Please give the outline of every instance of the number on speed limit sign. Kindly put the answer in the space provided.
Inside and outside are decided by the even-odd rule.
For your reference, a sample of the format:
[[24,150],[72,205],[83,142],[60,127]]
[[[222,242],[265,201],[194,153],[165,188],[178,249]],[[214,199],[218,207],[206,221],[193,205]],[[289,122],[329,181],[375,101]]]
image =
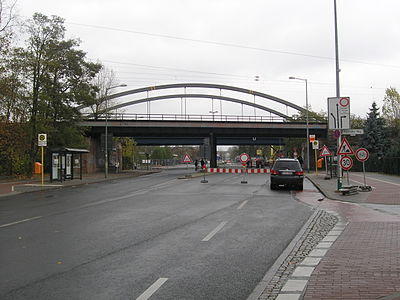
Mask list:
[[342,169],[347,171],[347,170],[351,169],[351,168],[353,165],[353,161],[351,157],[347,156],[343,156],[340,160],[340,165]]
[[369,153],[367,149],[363,148],[359,148],[356,152],[355,154],[358,161],[363,162],[367,160],[368,160],[369,156]]

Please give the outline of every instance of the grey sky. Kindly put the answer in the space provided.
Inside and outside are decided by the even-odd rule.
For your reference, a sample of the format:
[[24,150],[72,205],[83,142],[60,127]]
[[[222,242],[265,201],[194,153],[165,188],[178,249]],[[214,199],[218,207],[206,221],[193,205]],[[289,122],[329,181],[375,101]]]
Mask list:
[[[335,95],[334,31],[333,10],[333,0],[279,1],[260,0],[256,1],[215,0],[202,1],[182,0],[105,1],[101,0],[71,0],[67,1],[41,0],[18,0],[18,8],[21,15],[28,17],[35,12],[60,16],[66,19],[67,36],[82,39],[81,47],[92,61],[98,60],[115,71],[119,83],[126,83],[131,89],[150,85],[181,82],[221,83],[255,90],[276,96],[300,105],[305,106],[305,87],[303,82],[288,79],[289,75],[309,79],[309,101],[314,111],[327,110],[326,99]],[[385,89],[391,86],[400,89],[400,39],[397,32],[400,27],[400,2],[396,0],[337,0],[338,8],[339,37],[341,65],[341,96],[350,96],[352,113],[365,116],[374,99],[381,106]],[[176,101],[152,103],[152,113],[180,113],[180,104]],[[209,100],[190,101],[189,113],[208,113],[211,104]],[[223,114],[241,114],[240,106],[223,103]],[[146,105],[128,109],[132,112],[145,112]],[[253,115],[253,109],[246,108],[245,114]],[[271,108],[284,109],[272,103]],[[261,81],[254,81],[255,76],[259,76]],[[221,107],[216,103],[217,110]]]

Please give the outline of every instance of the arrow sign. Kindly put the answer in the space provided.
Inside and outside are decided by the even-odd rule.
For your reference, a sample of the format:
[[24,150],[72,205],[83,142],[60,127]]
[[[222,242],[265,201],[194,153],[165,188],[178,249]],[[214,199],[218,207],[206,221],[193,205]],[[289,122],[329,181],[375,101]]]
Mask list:
[[332,154],[331,152],[326,145],[324,145],[320,153],[320,157],[322,157],[331,156]]
[[354,153],[354,152],[346,138],[343,138],[342,142],[341,143],[337,152],[338,155],[353,155]]
[[183,159],[183,162],[186,163],[192,163],[192,161],[189,155],[186,153]]

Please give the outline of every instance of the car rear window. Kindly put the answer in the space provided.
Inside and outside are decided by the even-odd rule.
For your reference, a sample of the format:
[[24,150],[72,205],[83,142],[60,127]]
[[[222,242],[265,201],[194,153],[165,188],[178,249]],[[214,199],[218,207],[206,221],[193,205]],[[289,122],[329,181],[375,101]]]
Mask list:
[[291,170],[300,171],[301,169],[301,167],[298,161],[276,161],[273,167],[274,170]]

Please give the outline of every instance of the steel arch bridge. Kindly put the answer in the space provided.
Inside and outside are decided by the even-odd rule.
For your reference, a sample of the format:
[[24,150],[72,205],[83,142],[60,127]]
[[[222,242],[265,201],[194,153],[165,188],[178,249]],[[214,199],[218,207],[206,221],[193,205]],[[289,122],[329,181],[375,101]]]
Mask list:
[[[283,99],[263,93],[247,89],[227,85],[203,83],[178,83],[171,84],[151,86],[124,91],[107,96],[103,101],[129,96],[135,96],[136,100],[131,100],[109,107],[106,114],[104,110],[98,115],[91,114],[81,122],[82,126],[91,128],[89,134],[94,138],[99,140],[104,133],[106,125],[108,128],[108,132],[116,136],[130,136],[146,144],[150,140],[161,145],[169,145],[173,142],[187,140],[199,145],[207,143],[210,153],[210,163],[212,167],[216,167],[216,154],[217,144],[226,144],[233,145],[237,141],[244,143],[249,140],[260,142],[269,142],[273,139],[284,137],[306,137],[306,125],[304,120],[295,119],[284,113],[269,107],[268,102],[261,104],[255,102],[255,96],[272,103],[278,103],[300,112],[306,112],[306,109]],[[252,107],[274,114],[276,118],[254,119],[225,119],[215,120],[208,115],[208,119],[192,119],[187,117],[179,119],[157,118],[149,114],[134,118],[118,113],[108,113],[118,109],[142,103],[182,98],[187,99],[199,98],[204,99],[213,99],[235,103]],[[327,135],[327,126],[325,121],[316,122],[310,117],[310,122],[307,126],[310,130],[310,134],[316,134],[321,137]],[[187,93],[186,88],[207,89],[206,93],[200,93],[197,89],[195,93]],[[166,94],[148,95],[153,91],[168,91],[175,90]],[[249,95],[254,96],[254,103],[244,100],[245,98],[249,99]],[[221,91],[232,91],[229,96],[223,96]],[[209,93],[213,89],[219,90],[219,93]],[[175,91],[180,88],[184,89],[183,93]],[[108,125],[104,120],[106,115],[108,116]],[[145,97],[139,94],[146,93]],[[79,110],[85,107],[80,105]]]
[[[280,112],[265,105],[258,104],[243,100],[238,97],[232,97],[222,96],[222,91],[232,91],[240,93],[243,95],[251,95],[256,96],[264,100],[268,100],[294,109],[299,112],[304,112],[307,110],[289,101],[268,94],[238,87],[218,84],[202,83],[179,83],[175,84],[171,84],[151,86],[120,92],[104,97],[103,101],[107,101],[112,99],[116,99],[127,96],[136,95],[142,93],[147,93],[146,97],[133,100],[112,106],[107,109],[111,111],[130,106],[142,103],[147,103],[164,100],[175,99],[206,99],[219,100],[249,106],[275,115],[285,120],[291,119],[291,117],[284,113]],[[178,88],[184,88],[184,93],[162,95],[149,97],[149,92],[154,91],[177,89]],[[186,88],[215,89],[220,91],[219,95],[215,94],[201,93],[186,93]],[[79,106],[78,109],[84,108],[86,106]]]

